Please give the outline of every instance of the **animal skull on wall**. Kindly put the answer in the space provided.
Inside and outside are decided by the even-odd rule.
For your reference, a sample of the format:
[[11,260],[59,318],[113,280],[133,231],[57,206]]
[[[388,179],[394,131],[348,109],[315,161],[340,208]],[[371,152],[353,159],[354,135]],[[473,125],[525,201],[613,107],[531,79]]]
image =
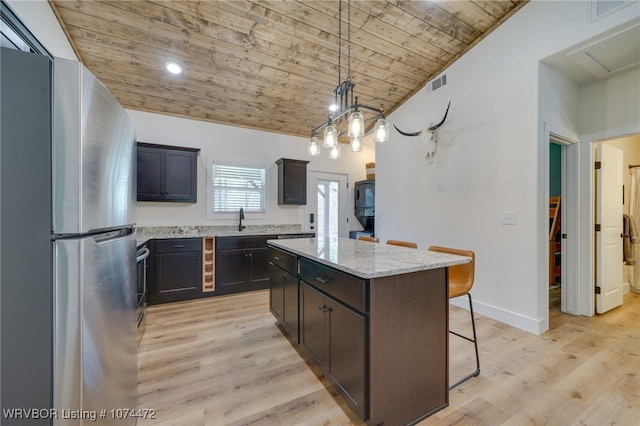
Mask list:
[[[426,132],[429,133],[429,137],[426,141],[426,145],[427,151],[425,157],[428,161],[432,161],[437,151],[437,129],[445,122],[449,109],[451,101],[449,103],[443,118],[438,124],[432,125],[426,129]],[[399,133],[405,136],[413,137],[417,136],[421,136],[425,131],[423,130],[416,132],[405,132],[397,128],[397,127],[394,123],[394,126]]]

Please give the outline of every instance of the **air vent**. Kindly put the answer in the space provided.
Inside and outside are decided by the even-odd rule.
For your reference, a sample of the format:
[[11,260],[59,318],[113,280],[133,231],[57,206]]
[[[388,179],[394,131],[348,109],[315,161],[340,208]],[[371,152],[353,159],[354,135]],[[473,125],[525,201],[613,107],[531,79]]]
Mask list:
[[592,0],[591,6],[592,12],[592,23],[604,17],[616,12],[621,9],[632,4],[637,3],[633,0]]
[[447,82],[446,75],[442,75],[428,83],[427,88],[429,92],[433,91],[447,84]]

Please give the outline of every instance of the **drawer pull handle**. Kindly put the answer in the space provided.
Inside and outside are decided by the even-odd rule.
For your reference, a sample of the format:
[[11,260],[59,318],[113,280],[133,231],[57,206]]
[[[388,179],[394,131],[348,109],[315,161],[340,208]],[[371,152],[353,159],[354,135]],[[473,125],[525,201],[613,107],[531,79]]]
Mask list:
[[331,280],[329,279],[324,277],[318,276],[316,276],[315,279],[320,282],[324,284],[326,284]]
[[278,261],[281,260],[280,257],[276,256],[273,256],[274,260]]
[[182,244],[178,244],[174,245],[174,248],[184,248],[184,245]]

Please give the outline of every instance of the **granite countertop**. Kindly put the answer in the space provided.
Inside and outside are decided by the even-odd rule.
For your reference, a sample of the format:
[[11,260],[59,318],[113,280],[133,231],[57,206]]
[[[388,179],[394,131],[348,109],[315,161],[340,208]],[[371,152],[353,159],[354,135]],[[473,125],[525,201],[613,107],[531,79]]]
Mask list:
[[326,238],[300,238],[298,239],[289,239],[269,240],[268,244],[310,259],[350,274],[366,279],[395,275],[456,265],[470,262],[472,258],[429,251],[425,249],[415,249],[343,238],[332,239]]
[[202,226],[194,225],[172,226],[144,226],[136,227],[135,232],[136,240],[138,246],[151,239],[176,238],[220,237],[229,236],[248,236],[298,234],[305,233],[300,224],[286,224],[284,225],[247,225],[243,231],[238,231],[237,225],[231,226]]

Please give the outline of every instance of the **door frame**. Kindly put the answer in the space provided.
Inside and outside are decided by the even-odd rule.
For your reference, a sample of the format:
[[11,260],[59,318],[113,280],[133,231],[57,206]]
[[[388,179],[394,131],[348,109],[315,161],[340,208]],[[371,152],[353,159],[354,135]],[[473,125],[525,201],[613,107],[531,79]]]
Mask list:
[[[579,220],[577,211],[579,199],[578,194],[578,142],[550,131],[547,136],[548,144],[553,143],[561,146],[561,200],[562,234],[566,234],[567,238],[561,238],[561,312],[573,314],[578,314],[578,303],[580,288],[580,281],[578,263],[578,250],[580,238],[578,227]],[[548,217],[549,184],[545,189],[547,203],[544,217]],[[547,301],[545,306],[548,306],[548,281],[545,285]],[[545,259],[549,259],[549,246],[547,242],[546,247],[547,255]],[[546,234],[548,241],[548,223],[547,221]],[[547,155],[547,167],[549,167],[549,155]],[[546,175],[549,176],[549,170]]]
[[613,139],[628,137],[640,134],[640,129],[628,127],[627,131],[619,129],[591,134],[584,137],[579,144],[580,172],[579,217],[579,224],[580,240],[585,242],[579,246],[579,269],[581,273],[578,298],[578,314],[585,316],[595,316],[595,260],[593,255],[595,248],[595,236],[593,231],[595,226],[595,182],[594,157],[593,153],[594,143],[603,142]]

